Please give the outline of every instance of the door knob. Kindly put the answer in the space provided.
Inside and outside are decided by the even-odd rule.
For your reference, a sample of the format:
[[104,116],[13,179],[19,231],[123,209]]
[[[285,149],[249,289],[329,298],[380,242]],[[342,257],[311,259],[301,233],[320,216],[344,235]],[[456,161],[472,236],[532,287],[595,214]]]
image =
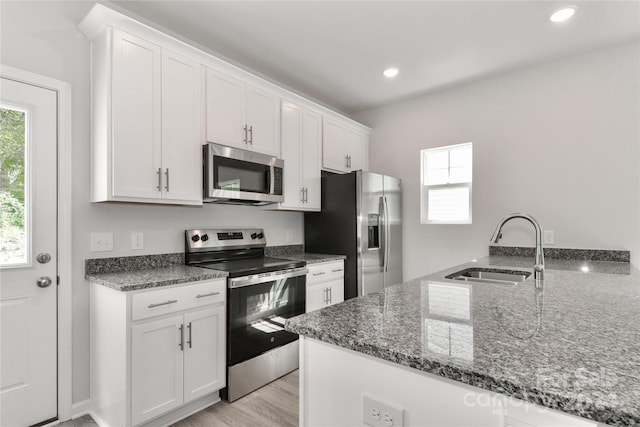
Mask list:
[[37,262],[43,264],[44,264],[48,263],[51,259],[51,255],[48,253],[39,253],[36,258]]
[[37,286],[41,288],[46,288],[50,286],[52,282],[51,278],[46,276],[42,276],[44,277],[39,277],[37,280]]

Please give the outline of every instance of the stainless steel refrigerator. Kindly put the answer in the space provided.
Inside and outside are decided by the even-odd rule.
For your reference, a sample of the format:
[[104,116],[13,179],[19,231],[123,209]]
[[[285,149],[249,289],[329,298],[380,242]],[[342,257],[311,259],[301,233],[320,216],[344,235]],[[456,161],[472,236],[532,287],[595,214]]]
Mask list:
[[368,172],[357,171],[349,174],[331,174],[322,177],[321,212],[305,213],[305,251],[312,253],[337,254],[346,255],[345,266],[345,299],[379,291],[386,287],[402,282],[402,250],[401,179]]

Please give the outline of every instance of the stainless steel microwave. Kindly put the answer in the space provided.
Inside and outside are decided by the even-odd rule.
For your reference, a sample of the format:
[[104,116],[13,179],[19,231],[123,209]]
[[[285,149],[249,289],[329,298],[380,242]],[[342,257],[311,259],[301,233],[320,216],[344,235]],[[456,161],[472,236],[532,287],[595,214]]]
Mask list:
[[206,143],[203,148],[204,169],[203,173],[204,183],[204,192],[203,201],[209,203],[219,203],[253,205],[262,205],[284,201],[283,190],[283,175],[284,161],[276,157],[211,143]]

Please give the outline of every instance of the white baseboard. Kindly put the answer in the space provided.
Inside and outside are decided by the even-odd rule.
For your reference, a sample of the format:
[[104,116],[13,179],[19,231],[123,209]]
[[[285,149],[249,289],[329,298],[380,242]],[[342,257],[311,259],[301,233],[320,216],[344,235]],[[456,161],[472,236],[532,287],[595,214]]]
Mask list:
[[75,419],[87,414],[89,414],[91,409],[91,399],[87,399],[82,401],[75,403],[72,404],[72,419]]

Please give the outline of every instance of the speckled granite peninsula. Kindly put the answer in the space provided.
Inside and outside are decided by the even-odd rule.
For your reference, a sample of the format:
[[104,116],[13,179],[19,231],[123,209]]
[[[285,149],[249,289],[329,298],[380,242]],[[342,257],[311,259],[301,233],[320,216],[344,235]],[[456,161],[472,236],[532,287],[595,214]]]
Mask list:
[[[491,256],[385,289],[381,292],[354,299],[288,320],[285,329],[307,337],[487,390],[614,426],[640,426],[640,271],[627,263],[619,262],[547,259],[543,289],[536,289],[532,275],[520,285],[463,282],[445,279],[447,275],[466,268],[485,266],[532,271],[533,257]],[[454,326],[458,333],[442,341],[442,328],[451,331]]]

